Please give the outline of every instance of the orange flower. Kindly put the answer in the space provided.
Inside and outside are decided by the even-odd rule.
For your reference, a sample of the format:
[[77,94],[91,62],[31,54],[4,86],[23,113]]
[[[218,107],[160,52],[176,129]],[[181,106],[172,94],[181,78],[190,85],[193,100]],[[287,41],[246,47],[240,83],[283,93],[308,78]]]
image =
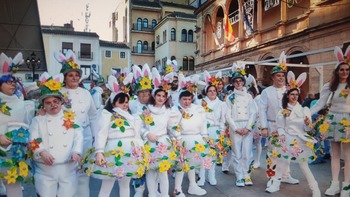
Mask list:
[[34,152],[38,147],[39,149],[40,142],[39,142],[35,139],[29,143],[29,147],[32,152]]
[[272,177],[275,176],[275,171],[271,169],[268,169],[266,172],[268,177]]
[[73,128],[74,122],[70,121],[72,120],[66,119],[68,120],[64,120],[64,124],[63,125],[67,130],[71,128]]

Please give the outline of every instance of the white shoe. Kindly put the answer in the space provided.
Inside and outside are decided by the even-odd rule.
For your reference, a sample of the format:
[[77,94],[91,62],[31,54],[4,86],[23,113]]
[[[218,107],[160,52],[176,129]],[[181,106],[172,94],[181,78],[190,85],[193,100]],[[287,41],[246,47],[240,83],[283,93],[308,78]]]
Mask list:
[[181,191],[179,191],[175,190],[172,196],[179,197],[185,197],[185,194]]
[[237,179],[236,182],[236,186],[239,187],[244,187],[245,186],[244,179]]
[[246,177],[244,180],[245,187],[246,186],[252,186],[253,184],[252,179],[250,177]]
[[332,196],[340,193],[340,190],[339,181],[332,181],[331,184],[331,186],[326,190],[325,195],[330,196]]
[[196,195],[201,196],[206,194],[207,193],[206,190],[203,189],[196,185],[192,185],[194,186],[189,186],[188,193],[192,195]]
[[350,184],[348,181],[347,183],[345,182],[342,183],[342,188],[340,197],[349,197],[350,195]]
[[264,190],[269,193],[273,193],[276,192],[280,190],[280,185],[281,181],[277,180],[273,180],[275,179],[271,180],[271,185]]
[[294,179],[294,178],[290,176],[286,178],[283,177],[281,181],[282,183],[295,184],[299,184],[299,180],[298,179]]
[[205,179],[204,178],[200,178],[197,182],[197,185],[200,186],[204,186],[205,182]]
[[208,177],[210,185],[214,186],[217,185],[217,179],[216,181],[215,174],[214,176],[210,176]]
[[260,167],[260,162],[254,162],[253,166],[255,170],[256,169]]

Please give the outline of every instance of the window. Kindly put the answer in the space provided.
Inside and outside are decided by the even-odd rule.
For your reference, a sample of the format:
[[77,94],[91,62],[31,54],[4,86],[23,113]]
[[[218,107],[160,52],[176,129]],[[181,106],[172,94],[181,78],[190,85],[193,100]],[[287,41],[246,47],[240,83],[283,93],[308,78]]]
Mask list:
[[157,35],[156,39],[156,43],[158,46],[159,43],[160,37],[161,36]]
[[91,44],[87,44],[81,43],[80,46],[80,58],[92,58],[91,48]]
[[188,42],[193,42],[193,30],[189,30],[188,33]]
[[194,57],[191,56],[189,59],[189,70],[193,71],[194,69]]
[[120,52],[120,59],[125,59],[125,52]]
[[137,43],[137,53],[142,53],[142,42],[140,39]]
[[110,50],[106,50],[105,53],[105,57],[107,58],[111,58],[111,51]]
[[142,30],[142,20],[143,19],[139,18],[137,20],[137,30]]
[[89,76],[87,79],[88,80],[92,80],[91,70],[91,66],[89,65],[81,65],[82,75]]
[[187,71],[188,69],[188,57],[185,56],[183,59],[183,70]]
[[147,51],[148,49],[148,43],[149,42],[145,41],[143,43],[143,50]]
[[155,42],[152,42],[152,46],[150,47],[152,47],[152,51],[156,50],[155,49]]
[[166,29],[164,32],[163,30],[163,43],[165,43],[167,39],[166,33]]
[[171,40],[174,41],[176,40],[176,32],[175,28],[172,28],[171,31]]
[[152,28],[154,28],[157,24],[157,22],[154,18],[152,21]]
[[148,19],[144,18],[143,21],[143,26],[144,28],[148,28]]
[[65,54],[69,49],[72,50],[73,50],[73,43],[69,42],[62,42],[62,53]]
[[186,42],[187,42],[187,30],[185,29],[183,29],[181,33],[181,41]]

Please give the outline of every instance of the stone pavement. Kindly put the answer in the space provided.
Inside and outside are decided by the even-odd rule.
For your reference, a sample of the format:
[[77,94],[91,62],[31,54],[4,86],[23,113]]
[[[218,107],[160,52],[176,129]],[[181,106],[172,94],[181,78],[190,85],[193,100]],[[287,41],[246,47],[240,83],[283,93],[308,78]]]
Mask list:
[[[232,168],[229,174],[225,174],[221,172],[221,167],[217,165],[216,169],[217,185],[212,187],[207,181],[204,187],[208,193],[204,196],[211,197],[236,197],[240,196],[255,197],[305,197],[312,196],[312,193],[308,186],[307,182],[300,169],[298,164],[294,163],[291,164],[291,173],[293,177],[299,179],[300,184],[296,185],[282,184],[279,192],[271,194],[264,191],[265,189],[267,180],[265,172],[266,169],[264,156],[265,152],[263,152],[261,162],[262,163],[261,168],[256,169],[252,174],[253,186],[239,188],[235,186],[235,178]],[[310,165],[310,167],[315,177],[319,184],[320,189],[323,196],[325,191],[328,187],[331,179],[330,160],[327,160],[327,162],[322,164]],[[97,197],[101,182],[98,180],[92,178],[90,183],[91,197]],[[25,188],[24,193],[24,197],[36,197],[33,185],[24,185]],[[185,174],[183,185],[183,190],[187,197],[195,197],[187,194],[188,184],[188,180]],[[116,183],[112,191],[112,196],[116,197],[119,196],[118,188],[118,184]],[[170,177],[169,182],[171,192],[174,186],[174,179]],[[343,180],[343,169],[340,176],[340,180]],[[147,191],[143,196],[147,197]],[[133,195],[133,191],[131,188],[131,192]]]

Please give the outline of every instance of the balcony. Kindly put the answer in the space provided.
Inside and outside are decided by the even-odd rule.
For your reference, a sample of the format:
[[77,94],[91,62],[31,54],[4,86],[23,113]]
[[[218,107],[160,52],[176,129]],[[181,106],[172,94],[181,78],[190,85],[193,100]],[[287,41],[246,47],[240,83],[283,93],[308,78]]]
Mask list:
[[155,53],[155,51],[153,50],[149,50],[151,49],[146,50],[142,48],[141,51],[140,49],[139,51],[137,46],[133,46],[132,49],[131,53],[138,54],[150,54],[154,55]]
[[138,27],[137,23],[133,23],[135,24],[132,24],[132,31],[139,31],[150,32],[154,32],[154,29],[153,29],[152,25],[147,25],[149,26],[145,27],[142,25]]
[[79,50],[78,54],[78,58],[81,60],[93,60],[93,52],[80,52]]

